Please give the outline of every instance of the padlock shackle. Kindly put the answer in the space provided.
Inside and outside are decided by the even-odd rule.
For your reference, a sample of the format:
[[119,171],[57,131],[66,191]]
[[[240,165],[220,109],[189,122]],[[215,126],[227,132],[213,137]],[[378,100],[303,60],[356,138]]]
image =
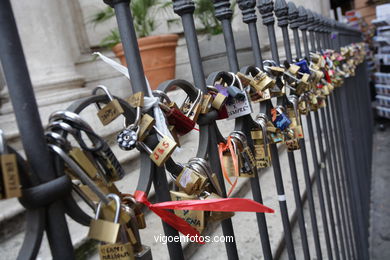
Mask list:
[[5,154],[9,151],[6,150],[8,150],[7,145],[7,141],[6,141],[4,132],[1,128],[0,131],[0,154]]
[[97,208],[96,209],[96,213],[95,218],[96,220],[99,219],[101,208],[103,203],[107,205],[108,205],[110,199],[115,201],[116,206],[115,210],[114,223],[119,223],[120,212],[121,208],[121,202],[120,197],[116,194],[110,193],[105,196],[105,200],[101,200],[98,204]]
[[[110,101],[113,101],[114,99],[112,95],[106,86],[102,85],[98,85],[94,90],[93,88],[92,95],[96,95],[99,90],[102,91],[103,91]],[[101,107],[99,103],[96,103],[96,106],[98,110],[101,110]]]

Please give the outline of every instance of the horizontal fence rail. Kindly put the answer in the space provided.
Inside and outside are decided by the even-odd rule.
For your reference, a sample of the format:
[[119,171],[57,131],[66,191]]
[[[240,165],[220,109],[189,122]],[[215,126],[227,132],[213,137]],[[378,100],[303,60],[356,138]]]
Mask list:
[[[250,211],[255,213],[260,237],[259,249],[264,259],[278,259],[284,249],[289,259],[368,259],[368,234],[373,126],[366,64],[364,58],[365,48],[360,31],[284,0],[237,0],[243,23],[247,25],[254,61],[253,65],[240,67],[231,21],[233,16],[232,3],[227,0],[212,0],[215,18],[222,24],[227,64],[225,70],[205,75],[194,20],[195,2],[188,0],[173,0],[171,8],[181,19],[188,52],[193,82],[172,79],[159,85],[158,90],[152,91],[145,76],[130,8],[130,0],[103,0],[114,9],[127,66],[118,68],[130,79],[130,97],[113,97],[105,86],[99,86],[91,96],[77,101],[65,110],[51,113],[48,128],[43,129],[10,1],[0,1],[0,57],[26,157],[22,157],[0,137],[1,175],[0,198],[9,198],[7,186],[13,167],[18,168],[21,192],[19,201],[26,209],[26,231],[23,244],[19,250],[18,259],[36,259],[45,232],[53,259],[76,259],[65,215],[82,225],[90,226],[89,237],[97,241],[101,259],[152,259],[152,248],[142,244],[140,229],[146,228],[144,213],[147,207],[161,218],[165,236],[175,237],[182,233],[189,236],[198,235],[212,223],[221,224],[223,236],[235,238],[238,229],[233,224],[230,211]],[[122,179],[125,172],[107,143],[78,114],[91,105],[98,107],[98,118],[105,126],[121,115],[125,118],[124,129],[117,133],[118,146],[124,150],[139,149],[140,167],[136,191],[118,190],[113,182]],[[265,215],[274,211],[264,205],[259,175],[268,167],[272,167],[277,194],[270,194],[278,199],[280,217],[279,224],[283,231],[282,244],[271,244],[269,225]],[[175,162],[171,156],[179,140],[178,136],[186,134],[195,127],[196,122],[199,126],[199,141],[196,156],[189,156],[188,162]],[[231,199],[238,176],[249,178],[253,200]],[[167,241],[167,247],[170,259],[184,259],[186,254],[181,241]],[[173,87],[183,90],[188,96],[183,106],[173,103],[167,94]],[[234,239],[225,242],[226,258],[239,259],[238,243]],[[223,137],[216,121],[229,119],[234,129],[229,136]],[[268,37],[271,59],[266,61],[258,38]],[[97,214],[89,216],[78,204],[74,192]],[[279,156],[280,147],[287,148],[288,168],[282,168]],[[285,181],[288,173],[291,179],[293,198],[286,198]],[[276,32],[280,27],[285,57],[281,57]],[[293,224],[296,217],[300,240],[293,239]],[[155,192],[153,205],[148,199],[152,184]],[[266,28],[267,35],[259,35],[258,24]],[[305,197],[301,197],[300,178],[303,178]],[[287,211],[290,204],[295,204],[296,213]],[[308,203],[308,215],[304,214],[306,199]],[[302,175],[298,169],[298,164],[302,164]],[[98,89],[106,94],[97,95]]]

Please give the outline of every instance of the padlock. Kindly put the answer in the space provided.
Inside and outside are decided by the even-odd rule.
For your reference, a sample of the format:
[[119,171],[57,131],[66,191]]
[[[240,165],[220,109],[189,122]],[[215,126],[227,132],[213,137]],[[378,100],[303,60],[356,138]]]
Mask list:
[[0,199],[4,198],[8,198],[19,197],[22,195],[20,182],[19,177],[18,165],[17,163],[16,154],[8,153],[8,149],[6,140],[3,132],[0,128],[0,152],[1,172],[2,178],[0,178]]
[[126,99],[126,100],[133,108],[142,107],[144,106],[144,93],[142,92],[137,92]]
[[290,64],[288,68],[288,70],[291,74],[296,75],[297,75],[299,71],[301,68],[301,67],[295,64]]
[[259,71],[259,73],[253,77],[252,82],[251,80],[251,85],[256,88],[256,90],[263,92],[267,89],[273,88],[275,86],[276,82],[275,80],[271,78],[265,73],[261,71]]
[[284,108],[282,106],[278,106],[275,108],[271,109],[272,119],[273,124],[278,128],[283,131],[291,124],[291,121],[284,112]]
[[175,128],[176,133],[181,136],[182,136],[188,133],[195,128],[195,121],[192,120],[181,112],[179,109],[174,107],[170,108],[164,104],[160,104],[160,107],[164,112],[168,122],[168,124],[173,125]]
[[[175,214],[179,217],[183,219],[194,228],[201,233],[204,230],[205,226],[205,220],[204,211],[184,210],[174,210]],[[196,200],[199,198],[195,195],[189,195],[184,192],[174,191],[170,191],[171,199],[172,201],[191,200]]]
[[230,135],[233,139],[237,141],[236,146],[238,150],[239,166],[240,170],[239,175],[241,177],[254,177],[254,173],[255,161],[253,154],[248,145],[246,137],[244,133],[240,131],[233,131]]
[[[236,214],[234,212],[222,211],[210,211],[207,220],[208,221],[216,222],[231,218],[232,217]],[[200,199],[206,199],[204,200],[213,199],[222,199],[220,198],[222,197],[215,193],[212,193],[204,192],[203,196],[200,197]]]
[[144,150],[144,151],[148,153],[151,160],[159,167],[163,165],[170,157],[171,155],[174,151],[177,146],[176,142],[167,136],[166,136],[159,130],[155,127],[153,128],[155,129],[157,134],[161,136],[162,138],[154,149],[155,150],[151,150],[146,144],[142,142],[138,142],[138,143]]
[[90,159],[83,150],[77,147],[73,147],[69,152],[69,155],[73,160],[77,162],[80,167],[88,174],[91,179],[95,179],[97,177],[98,173],[97,174],[98,170],[97,169]]
[[94,89],[92,93],[92,94],[96,94],[98,90],[101,90],[105,92],[110,101],[107,105],[102,108],[101,108],[99,104],[96,104],[97,110],[98,108],[98,112],[97,114],[100,120],[103,125],[107,125],[108,124],[114,120],[120,115],[124,113],[124,111],[120,104],[118,100],[114,99],[113,97],[106,87],[102,85],[100,85]]
[[177,177],[175,181],[176,185],[187,194],[190,195],[194,194],[196,190],[200,184],[201,180],[201,178],[197,172],[192,169],[188,167],[183,167],[183,169],[181,172]]
[[201,90],[199,89],[196,90],[198,91],[196,99],[192,101],[188,96],[185,101],[183,103],[180,109],[183,113],[186,116],[193,121],[196,122],[200,113],[201,109],[202,100],[203,98],[203,94]]
[[[136,112],[136,118],[134,122],[128,126],[126,126],[127,122],[125,122],[125,126],[126,128],[120,132],[117,136],[117,142],[119,147],[123,150],[133,150],[136,146],[137,145],[140,128],[140,124],[142,119],[141,111],[141,107],[137,107]],[[144,137],[144,133],[143,132],[142,137]]]
[[149,132],[153,127],[155,123],[155,119],[151,116],[148,114],[143,114],[139,125],[138,138],[137,140],[142,142],[147,136]]
[[247,115],[252,113],[252,107],[245,89],[243,87],[239,78],[233,73],[229,72],[230,75],[232,79],[232,82],[230,86],[234,86],[235,88],[234,84],[237,84],[238,88],[236,87],[242,94],[244,98],[242,99],[233,98],[229,96],[229,98],[226,104],[226,106],[228,114],[228,118],[229,120],[237,118],[242,116]]
[[[98,247],[100,258],[101,260],[110,259],[124,260],[125,259],[135,259],[134,254],[134,249],[142,250],[142,245],[138,244],[137,238],[131,228],[128,228],[129,223],[131,222],[130,219],[134,219],[134,212],[128,212],[124,210],[127,206],[123,205],[118,207],[121,209],[120,214],[127,214],[131,217],[129,219],[126,223],[122,223],[121,222],[117,238],[117,240],[113,243],[104,244],[106,243],[100,243]],[[115,204],[118,206],[116,201]],[[116,197],[119,199],[119,196]]]
[[116,206],[116,210],[115,215],[113,222],[101,219],[99,219],[101,209],[103,205],[103,201],[100,201],[96,210],[95,219],[91,219],[90,227],[88,235],[89,238],[108,243],[115,243],[118,237],[120,226],[119,220],[120,214],[120,199],[118,195],[114,194],[107,194],[106,199],[110,199],[114,200]]
[[206,94],[202,96],[204,97],[203,98],[202,100],[200,113],[203,114],[207,114],[210,110],[212,106],[213,100],[213,98],[211,94]]
[[240,89],[233,85],[231,85],[227,87],[227,90],[229,94],[229,98],[230,97],[237,100],[242,101],[245,99],[245,94]]
[[265,114],[260,114],[256,117],[255,121],[258,125],[258,129],[255,129],[251,130],[251,136],[253,140],[254,144],[255,152],[256,167],[259,169],[266,168],[270,166],[271,166],[271,160],[269,146],[268,142],[267,127],[267,118]]
[[[222,193],[221,187],[215,173],[212,173],[212,170],[209,164],[206,160],[202,158],[195,157],[190,159],[188,163],[189,167],[190,167],[199,173],[201,177],[206,177],[207,175],[208,179],[207,179],[211,184],[212,186],[210,187],[211,191],[221,195]],[[200,190],[204,189],[200,186]],[[208,187],[203,187],[206,188]]]
[[134,212],[137,224],[137,228],[140,229],[145,229],[146,227],[145,215],[144,214],[142,211],[141,206],[141,204],[135,200],[133,196],[129,195],[127,195],[122,198],[122,202],[126,205],[130,207]]
[[177,106],[175,102],[172,102],[166,93],[160,90],[154,90],[152,95],[160,97],[160,102],[159,106],[163,111],[164,112],[168,122],[168,124],[174,126],[175,130],[175,131],[178,135],[182,136],[188,133],[195,128],[195,122],[189,117],[184,114]]

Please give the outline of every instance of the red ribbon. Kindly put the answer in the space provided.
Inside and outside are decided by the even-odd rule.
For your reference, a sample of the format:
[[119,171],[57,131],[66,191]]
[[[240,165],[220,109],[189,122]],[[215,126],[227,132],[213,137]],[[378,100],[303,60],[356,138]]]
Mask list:
[[237,212],[249,212],[270,213],[274,213],[274,210],[250,199],[236,198],[224,198],[218,199],[196,200],[169,201],[153,204],[148,201],[146,193],[142,191],[137,190],[134,195],[135,199],[139,202],[145,205],[156,214],[165,222],[183,234],[191,236],[200,236],[200,233],[197,231],[185,221],[171,212],[165,209],[184,210],[214,211]]
[[[142,191],[137,190],[134,195],[135,200],[145,205],[146,206],[157,215],[165,222],[180,232],[185,235],[189,235],[191,237],[200,237],[200,233],[190,225],[184,220],[173,213],[171,212],[158,207],[158,202],[157,204],[153,204],[148,201],[146,193]],[[204,244],[204,242],[202,243],[199,242],[200,244]]]

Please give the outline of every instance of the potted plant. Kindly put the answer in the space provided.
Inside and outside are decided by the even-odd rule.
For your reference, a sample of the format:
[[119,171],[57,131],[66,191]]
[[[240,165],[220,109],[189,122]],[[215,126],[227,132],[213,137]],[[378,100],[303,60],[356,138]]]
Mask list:
[[[152,36],[150,35],[156,28],[156,15],[159,10],[164,10],[167,4],[159,0],[132,0],[130,6],[133,18],[134,25],[137,35],[144,71],[148,79],[150,84],[153,89],[157,88],[158,84],[164,81],[175,78],[176,58],[176,47],[179,36],[176,34],[164,34]],[[119,34],[118,29],[112,29],[109,35],[102,40],[100,46],[111,48],[115,54],[120,60],[122,64],[126,66],[126,62],[122,45]],[[96,13],[91,21],[95,25],[106,21],[115,15],[114,11],[110,6]]]

